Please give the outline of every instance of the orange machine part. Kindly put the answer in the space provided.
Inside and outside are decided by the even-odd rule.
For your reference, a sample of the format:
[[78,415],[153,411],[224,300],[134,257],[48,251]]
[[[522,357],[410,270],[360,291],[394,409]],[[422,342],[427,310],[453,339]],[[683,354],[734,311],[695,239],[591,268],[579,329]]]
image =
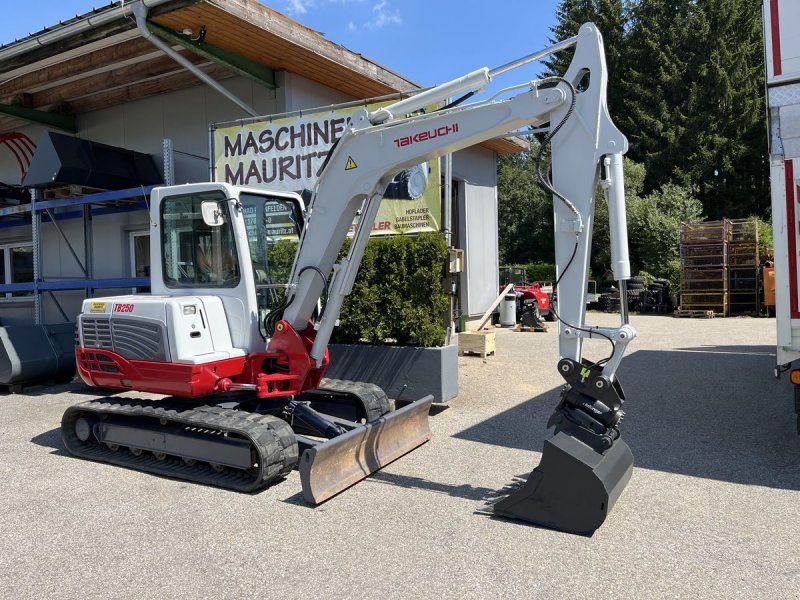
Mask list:
[[762,269],[763,277],[764,305],[770,307],[775,307],[775,280],[774,267],[765,267]]

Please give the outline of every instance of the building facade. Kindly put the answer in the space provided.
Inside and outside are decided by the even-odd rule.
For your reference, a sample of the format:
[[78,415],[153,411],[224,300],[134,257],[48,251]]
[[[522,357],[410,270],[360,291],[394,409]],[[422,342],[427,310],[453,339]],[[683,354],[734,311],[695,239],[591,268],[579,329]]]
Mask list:
[[[74,321],[84,297],[146,291],[149,274],[149,219],[145,188],[115,195],[76,185],[34,191],[32,199],[25,196],[25,175],[43,133],[53,131],[150,155],[167,183],[207,182],[211,176],[209,129],[212,124],[261,115],[278,114],[418,89],[413,82],[337,45],[284,16],[250,0],[137,0],[101,8],[0,48],[0,174],[0,317],[0,325]],[[496,153],[521,150],[508,140],[498,140],[454,154],[452,163],[453,199],[452,245],[464,249],[465,267],[457,282],[458,309],[467,317],[481,315],[497,296],[497,228]]]

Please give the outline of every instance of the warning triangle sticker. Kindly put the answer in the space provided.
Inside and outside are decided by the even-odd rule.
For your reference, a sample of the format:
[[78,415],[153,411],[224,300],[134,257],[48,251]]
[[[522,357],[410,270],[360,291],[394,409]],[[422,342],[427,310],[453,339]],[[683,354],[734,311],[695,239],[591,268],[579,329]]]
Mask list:
[[357,168],[357,164],[355,162],[352,158],[349,155],[346,163],[345,170],[350,170],[355,169]]

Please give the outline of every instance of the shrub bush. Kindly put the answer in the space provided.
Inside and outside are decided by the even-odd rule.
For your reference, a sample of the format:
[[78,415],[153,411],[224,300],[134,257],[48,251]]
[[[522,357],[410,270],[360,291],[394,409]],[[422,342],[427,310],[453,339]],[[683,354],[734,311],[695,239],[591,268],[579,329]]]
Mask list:
[[[444,323],[449,304],[442,286],[442,279],[448,259],[447,245],[442,234],[431,233],[414,236],[399,236],[370,239],[351,293],[345,300],[340,317],[340,325],[334,330],[333,343],[358,343],[423,346],[430,347],[444,345],[446,334]],[[346,253],[350,244],[349,239],[342,251]]]
[[527,280],[529,283],[538,282],[554,282],[556,278],[556,269],[553,263],[543,263],[535,263],[524,265],[519,265],[525,268]]

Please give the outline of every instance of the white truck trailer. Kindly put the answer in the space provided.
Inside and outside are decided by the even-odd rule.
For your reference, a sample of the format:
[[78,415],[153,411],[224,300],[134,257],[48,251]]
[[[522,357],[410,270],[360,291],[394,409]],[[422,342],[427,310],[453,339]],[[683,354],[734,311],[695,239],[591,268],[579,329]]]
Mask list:
[[794,385],[795,411],[798,415],[798,433],[800,433],[800,360],[800,273],[798,255],[800,251],[800,139],[800,33],[797,28],[800,21],[800,3],[795,0],[763,0],[763,7],[770,159],[772,212],[774,235],[775,289],[776,298],[777,358],[776,376],[787,370],[791,371],[790,379]]

